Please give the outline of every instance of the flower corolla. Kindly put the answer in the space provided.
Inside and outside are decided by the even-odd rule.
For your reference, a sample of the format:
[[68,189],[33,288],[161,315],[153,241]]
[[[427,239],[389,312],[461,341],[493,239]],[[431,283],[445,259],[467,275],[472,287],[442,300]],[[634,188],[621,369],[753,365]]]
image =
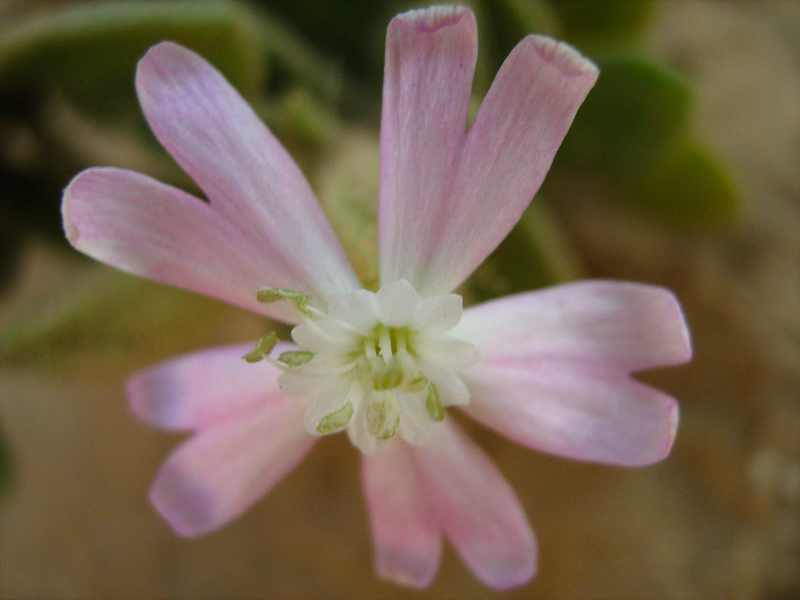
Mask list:
[[156,137],[205,194],[208,202],[140,174],[114,168],[92,168],[77,175],[64,192],[63,213],[67,237],[78,250],[122,270],[219,298],[293,325],[292,344],[267,335],[258,344],[208,349],[177,358],[135,375],[127,385],[131,404],[139,418],[164,428],[195,433],[164,462],[151,492],[152,502],[180,535],[192,536],[212,531],[243,513],[301,461],[319,436],[344,429],[363,454],[362,475],[375,546],[378,574],[419,588],[430,583],[437,569],[443,532],[478,578],[497,589],[523,584],[536,572],[536,541],[518,499],[491,460],[446,414],[452,405],[524,446],[575,459],[622,465],[644,465],[664,458],[674,440],[678,411],[674,399],[631,378],[631,372],[685,362],[690,356],[688,333],[679,306],[670,291],[651,286],[607,281],[577,282],[508,297],[466,308],[454,290],[502,241],[536,193],[575,114],[596,79],[596,67],[567,45],[539,35],[526,36],[504,61],[470,128],[466,128],[477,49],[476,18],[463,7],[437,7],[403,13],[391,21],[387,36],[380,146],[379,234],[380,288],[364,290],[298,166],[246,103],[215,69],[190,50],[166,41],[150,49],[139,64],[135,82],[142,109]]

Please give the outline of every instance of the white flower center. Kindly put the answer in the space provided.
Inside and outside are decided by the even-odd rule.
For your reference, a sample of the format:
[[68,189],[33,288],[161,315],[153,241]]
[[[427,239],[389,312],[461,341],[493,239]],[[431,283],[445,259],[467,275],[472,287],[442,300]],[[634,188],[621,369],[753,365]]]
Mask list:
[[305,421],[308,431],[317,436],[346,429],[353,443],[366,454],[375,454],[384,443],[398,433],[411,444],[420,445],[429,441],[435,423],[444,419],[444,407],[469,403],[469,395],[457,372],[476,363],[480,357],[475,346],[446,333],[461,321],[462,297],[452,294],[422,299],[410,283],[401,280],[382,288],[376,293],[360,290],[331,295],[326,313],[309,306],[301,296],[297,306],[309,316],[291,332],[300,350],[282,354],[279,360],[284,371],[279,380],[280,387],[290,394],[311,397]]

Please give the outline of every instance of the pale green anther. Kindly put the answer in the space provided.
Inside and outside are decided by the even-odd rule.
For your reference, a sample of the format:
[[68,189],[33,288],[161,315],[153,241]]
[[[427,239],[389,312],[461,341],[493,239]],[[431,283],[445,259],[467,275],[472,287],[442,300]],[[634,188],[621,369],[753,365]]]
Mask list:
[[353,406],[349,401],[346,405],[337,411],[328,415],[322,419],[317,427],[317,432],[323,435],[328,434],[343,428],[348,424],[353,412]]
[[258,362],[267,357],[278,342],[278,337],[274,332],[270,332],[259,340],[253,349],[245,355],[243,357],[247,362],[252,363]]
[[403,387],[403,392],[416,393],[424,390],[429,386],[429,381],[422,371],[418,370],[414,374],[414,376]]
[[287,351],[279,355],[278,361],[291,367],[296,367],[307,363],[315,357],[316,353],[308,351]]
[[436,386],[431,381],[428,385],[428,396],[426,400],[426,408],[429,415],[434,422],[439,422],[443,420],[445,415],[444,409]]
[[396,433],[400,423],[401,411],[394,393],[382,391],[377,391],[370,394],[366,411],[367,424],[369,433],[378,440],[387,440],[393,437]]
[[311,315],[306,306],[312,299],[310,296],[299,291],[283,288],[270,288],[266,287],[259,290],[256,295],[258,301],[265,304],[280,301],[288,301],[294,303],[300,312],[309,316]]

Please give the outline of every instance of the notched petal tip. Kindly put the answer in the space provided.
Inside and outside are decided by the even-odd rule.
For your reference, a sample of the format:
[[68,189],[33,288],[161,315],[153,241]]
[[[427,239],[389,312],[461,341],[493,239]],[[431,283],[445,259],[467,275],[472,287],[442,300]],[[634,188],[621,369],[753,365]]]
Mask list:
[[[76,215],[75,208],[75,204],[76,200],[80,203],[82,195],[84,197],[91,195],[91,181],[95,175],[103,175],[105,171],[116,170],[110,167],[94,167],[83,171],[79,173],[68,183],[63,192],[61,209],[63,226],[67,238],[71,245],[77,249],[81,249],[79,244],[80,236],[80,230],[78,222],[80,217]],[[88,191],[85,186],[89,187]]]
[[399,15],[392,20],[392,24],[402,24],[422,32],[434,32],[440,29],[457,23],[466,18],[475,20],[472,11],[462,6],[456,5],[449,5],[445,6],[435,6],[424,9],[416,9],[408,11]]
[[680,412],[679,405],[676,400],[669,414],[668,419],[668,428],[667,439],[662,459],[667,457],[670,452],[675,441],[680,419]]
[[163,41],[149,48],[143,56],[138,60],[134,81],[137,92],[141,98],[147,88],[148,88],[153,77],[153,72],[159,70],[159,65],[184,55],[193,53],[180,45],[170,41]]
[[670,454],[676,438],[680,419],[680,410],[678,402],[673,398],[669,398],[669,404],[660,422],[660,427],[652,434],[651,443],[648,449],[644,448],[642,453],[636,459],[626,463],[618,463],[622,466],[637,467],[642,467],[656,464],[666,459]]
[[592,75],[597,76],[598,70],[594,63],[583,56],[575,49],[567,44],[542,35],[529,35],[525,40],[532,44],[541,58],[561,71],[564,75],[571,76]]
[[511,556],[497,565],[490,569],[492,575],[484,574],[480,579],[487,585],[498,591],[509,590],[526,584],[536,575],[537,569],[537,554],[534,548],[534,553],[527,555]]
[[176,54],[193,55],[194,53],[186,48],[172,41],[162,41],[150,47],[138,62],[137,73],[143,67],[148,67],[154,61],[158,61],[171,54]]
[[170,525],[176,533],[184,537],[195,537],[211,532],[220,525],[215,517],[212,497],[200,484],[166,463],[159,472],[150,491],[149,498],[154,507]]
[[685,315],[681,305],[674,293],[669,290],[664,290],[669,296],[670,307],[673,313],[675,326],[678,331],[678,345],[674,365],[683,364],[690,361],[693,355],[693,349],[691,335]]
[[175,395],[175,390],[170,390],[158,368],[154,367],[137,373],[132,376],[126,381],[125,386],[129,408],[133,415],[142,422],[161,428],[187,431],[191,428],[178,426],[179,421],[174,413],[174,404],[164,400]]
[[375,566],[376,576],[399,585],[419,590],[427,588],[432,582],[438,569],[438,561],[432,565],[425,559],[416,560],[412,557],[406,556],[401,550],[394,553],[384,551]]
[[663,351],[661,360],[657,364],[652,364],[648,368],[675,366],[689,362],[693,355],[691,335],[683,309],[680,302],[674,292],[664,287],[638,284],[630,284],[646,290],[646,296],[649,319],[645,321],[653,330],[661,332],[660,338]]

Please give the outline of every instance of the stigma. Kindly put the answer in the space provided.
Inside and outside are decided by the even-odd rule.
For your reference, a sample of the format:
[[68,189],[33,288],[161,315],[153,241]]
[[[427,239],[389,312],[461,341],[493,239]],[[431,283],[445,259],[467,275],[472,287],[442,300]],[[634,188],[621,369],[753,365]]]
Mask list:
[[310,399],[305,418],[306,429],[313,435],[324,435],[346,430],[353,444],[366,454],[376,454],[385,443],[398,435],[413,445],[424,445],[431,439],[436,423],[444,419],[446,406],[468,404],[470,396],[458,373],[480,360],[476,346],[447,333],[461,320],[462,298],[455,294],[421,298],[409,281],[399,280],[382,288],[376,293],[362,289],[330,295],[324,310],[315,306],[312,298],[294,290],[264,289],[259,292],[259,300],[266,302],[285,300],[295,303],[304,320],[291,331],[299,350],[281,353],[276,359],[269,355],[278,339],[272,334],[264,337],[245,359],[251,361],[265,358],[283,370],[278,383],[285,392]]

